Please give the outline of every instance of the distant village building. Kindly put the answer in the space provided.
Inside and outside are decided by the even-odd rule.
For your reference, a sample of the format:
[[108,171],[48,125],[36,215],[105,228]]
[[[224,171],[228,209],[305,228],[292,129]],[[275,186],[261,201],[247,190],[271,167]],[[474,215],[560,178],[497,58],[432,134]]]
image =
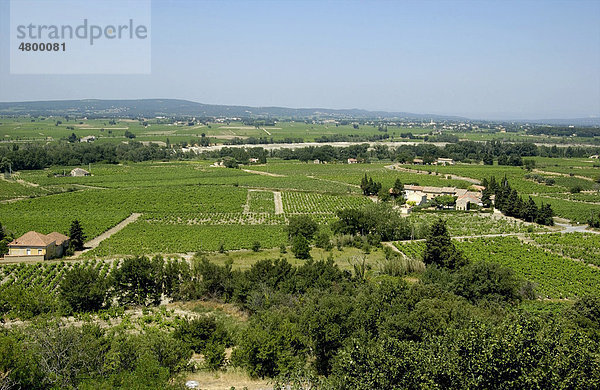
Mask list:
[[312,162],[315,164],[319,164],[322,162],[318,159],[316,159]]
[[455,163],[453,159],[449,158],[439,158],[436,160],[436,164],[445,166],[448,165],[455,165]]
[[42,234],[34,231],[31,231],[14,240],[8,244],[9,253],[3,257],[5,260],[20,261],[41,261],[61,257],[67,248],[69,243],[69,237],[57,232],[53,232],[47,235]]
[[250,158],[249,161],[251,163],[258,163],[259,161],[259,159],[257,158]]
[[81,168],[76,168],[72,170],[71,171],[71,176],[76,177],[90,176],[90,173],[87,171]]
[[599,155],[594,155],[590,156],[590,159],[598,159],[599,157]]
[[414,159],[413,159],[412,163],[415,165],[423,165],[424,162],[423,159],[416,158]]
[[79,142],[92,142],[96,140],[96,137],[92,135],[88,135],[90,136],[87,136],[80,138]]
[[348,164],[354,164],[358,163],[358,160],[354,158],[348,158],[347,161]]

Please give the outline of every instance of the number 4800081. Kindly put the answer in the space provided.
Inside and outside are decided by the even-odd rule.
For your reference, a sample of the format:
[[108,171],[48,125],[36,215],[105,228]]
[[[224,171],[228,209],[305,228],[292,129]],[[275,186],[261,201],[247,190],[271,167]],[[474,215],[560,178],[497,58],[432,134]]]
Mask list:
[[21,42],[18,49],[22,51],[66,51],[66,43],[38,43],[36,42],[32,43],[26,42]]

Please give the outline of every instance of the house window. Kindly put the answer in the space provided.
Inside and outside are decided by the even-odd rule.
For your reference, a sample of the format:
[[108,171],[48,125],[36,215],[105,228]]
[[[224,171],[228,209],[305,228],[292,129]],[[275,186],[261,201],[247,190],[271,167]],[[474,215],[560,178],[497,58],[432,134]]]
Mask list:
[[38,249],[38,254],[42,254],[42,250],[40,249]]
[[29,255],[31,255],[31,249],[29,248],[26,249],[26,254]]

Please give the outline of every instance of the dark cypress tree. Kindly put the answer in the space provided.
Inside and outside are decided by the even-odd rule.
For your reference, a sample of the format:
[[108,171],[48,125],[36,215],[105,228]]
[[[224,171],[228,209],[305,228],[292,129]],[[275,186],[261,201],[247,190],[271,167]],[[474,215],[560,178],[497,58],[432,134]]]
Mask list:
[[71,224],[70,231],[70,245],[69,243],[71,249],[76,251],[83,250],[86,237],[80,224],[78,220],[73,220]]
[[426,246],[423,258],[425,264],[432,264],[451,269],[456,269],[467,264],[467,260],[463,255],[454,245],[449,234],[444,221],[440,218],[431,225],[429,234],[426,241]]
[[519,210],[518,209],[518,200],[519,198],[516,190],[511,190],[513,191],[510,191],[509,195],[504,205],[504,210],[501,210],[508,216],[518,217]]
[[552,217],[554,216],[554,213],[550,205],[551,204],[543,204],[543,202],[538,212],[537,220],[536,222],[543,225],[552,226],[554,225],[554,221]]
[[366,173],[365,173],[364,177],[361,179],[361,183],[360,187],[363,192],[364,195],[368,195],[369,187],[369,180]]
[[530,222],[535,222],[537,218],[538,212],[538,208],[536,204],[530,196],[529,198],[526,207],[525,215],[525,219]]
[[490,180],[489,181],[489,187],[492,192],[495,192],[497,190],[498,186],[497,182],[495,178],[495,176],[491,176]]
[[397,178],[394,183],[393,187],[392,188],[392,196],[395,198],[401,196],[403,196],[404,190],[404,186],[399,178]]

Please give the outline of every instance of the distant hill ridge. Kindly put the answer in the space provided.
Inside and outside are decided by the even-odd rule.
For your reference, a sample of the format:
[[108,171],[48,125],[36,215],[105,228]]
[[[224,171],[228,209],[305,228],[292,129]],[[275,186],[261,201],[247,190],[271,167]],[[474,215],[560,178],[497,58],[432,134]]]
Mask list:
[[[373,111],[358,109],[295,108],[279,107],[260,107],[206,104],[180,99],[140,99],[118,100],[84,99],[77,100],[34,101],[20,102],[0,102],[0,115],[72,115],[92,117],[143,117],[150,118],[158,116],[231,117],[265,117],[288,118],[353,119],[377,119],[455,121],[466,121],[473,120],[465,117],[430,114],[419,114],[403,112]],[[528,120],[524,119],[490,121],[495,123],[508,122],[560,125],[600,126],[600,117],[590,118]]]
[[400,112],[370,111],[358,109],[295,108],[277,107],[259,107],[205,104],[179,99],[155,99],[113,100],[86,99],[79,100],[36,101],[26,102],[8,102],[0,103],[0,115],[28,114],[33,115],[74,115],[116,117],[140,117],[170,116],[249,117],[280,117],[303,118],[317,117],[322,118],[398,118],[450,120],[460,120],[465,118],[454,116],[445,116],[426,114],[417,114]]

